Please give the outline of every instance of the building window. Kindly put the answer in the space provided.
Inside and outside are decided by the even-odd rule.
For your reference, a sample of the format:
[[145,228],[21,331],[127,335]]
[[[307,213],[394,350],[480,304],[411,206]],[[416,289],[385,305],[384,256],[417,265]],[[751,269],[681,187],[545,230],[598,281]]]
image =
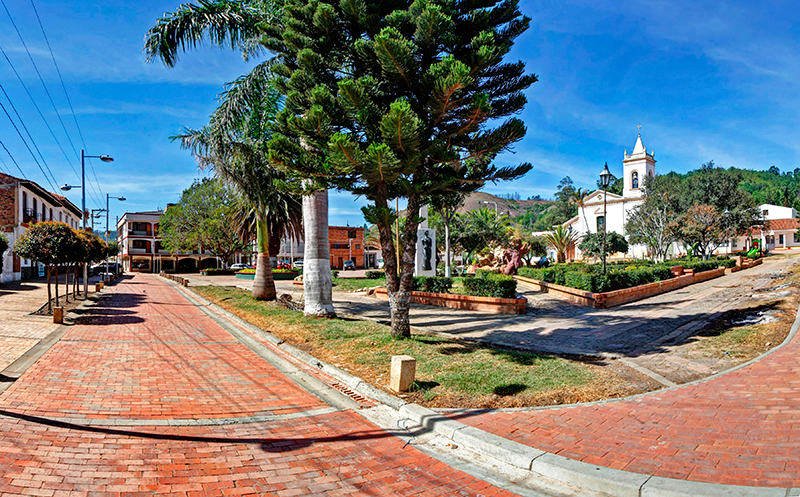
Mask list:
[[63,220],[63,212],[59,211],[59,222],[62,222]]
[[651,170],[648,171],[648,176],[653,177],[653,171]]
[[631,173],[631,188],[634,189],[638,189],[639,187],[639,183],[638,172],[635,171]]
[[598,216],[596,220],[596,228],[598,233],[603,231],[605,223],[605,217],[603,216]]
[[361,248],[360,244],[356,244],[355,246],[355,250],[356,248],[357,250]]
[[32,212],[31,217],[32,215],[32,220],[35,221],[37,220],[37,212],[38,208],[37,199],[33,197],[32,204]]
[[732,248],[737,248],[738,244],[738,242],[735,238],[733,241],[732,239]]
[[769,211],[766,209],[761,211],[763,216],[767,216],[769,215]]
[[49,221],[53,222],[53,211],[51,207],[49,210]]
[[799,237],[796,231],[793,235],[793,242],[796,243],[800,243],[800,235]]
[[348,230],[348,238],[351,239],[355,239],[356,237],[356,230]]

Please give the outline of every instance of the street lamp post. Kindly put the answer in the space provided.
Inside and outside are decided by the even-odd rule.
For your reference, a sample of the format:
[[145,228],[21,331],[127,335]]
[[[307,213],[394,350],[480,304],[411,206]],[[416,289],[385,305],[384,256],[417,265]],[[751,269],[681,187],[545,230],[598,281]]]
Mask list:
[[[120,201],[124,201],[127,199],[123,196],[117,197],[112,197],[107,192],[106,210],[106,229],[104,238],[108,247],[109,242],[108,238],[109,232],[109,199],[114,198]],[[108,253],[106,253],[104,281],[107,277],[109,270],[109,262]]]
[[94,219],[96,219],[100,217],[100,213],[105,211],[103,210],[105,209],[92,209],[91,212],[91,229],[93,234],[94,232]]
[[[86,231],[86,202],[85,163],[85,158],[98,158],[104,162],[111,162],[115,159],[107,155],[94,156],[86,155],[83,149],[81,149],[81,183],[80,187],[76,186],[66,185],[62,186],[60,190],[67,191],[73,188],[80,188],[82,191],[82,231]],[[84,298],[88,298],[88,269],[87,264],[84,264],[83,270]]]
[[603,189],[603,233],[602,256],[602,266],[603,274],[606,274],[606,246],[607,224],[607,213],[606,209],[607,189],[613,176],[610,172],[608,168],[607,162],[606,162],[603,170],[600,174],[600,178]]
[[483,201],[484,204],[494,204],[494,209],[496,217],[497,215],[497,202],[491,201]]

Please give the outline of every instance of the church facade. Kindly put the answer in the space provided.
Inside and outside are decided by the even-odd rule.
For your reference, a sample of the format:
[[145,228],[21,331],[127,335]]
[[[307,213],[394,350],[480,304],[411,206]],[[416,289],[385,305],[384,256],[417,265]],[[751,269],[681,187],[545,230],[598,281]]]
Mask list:
[[[580,237],[589,233],[598,233],[603,231],[603,224],[607,222],[607,232],[615,232],[621,235],[625,235],[625,224],[632,210],[637,206],[642,203],[644,194],[643,185],[645,178],[655,176],[655,163],[654,152],[646,149],[639,134],[633,150],[629,155],[626,150],[623,156],[623,195],[618,195],[598,190],[589,195],[579,207],[577,216],[565,222],[564,226],[570,228],[578,233]],[[630,245],[629,251],[626,255],[630,257],[643,257],[647,251],[646,245]],[[567,255],[571,258],[581,259],[582,255],[580,250],[576,247],[573,253]]]

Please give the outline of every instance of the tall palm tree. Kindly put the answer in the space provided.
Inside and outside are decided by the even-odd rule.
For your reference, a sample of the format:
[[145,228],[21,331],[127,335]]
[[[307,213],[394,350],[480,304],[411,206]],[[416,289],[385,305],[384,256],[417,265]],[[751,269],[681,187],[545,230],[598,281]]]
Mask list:
[[251,207],[254,220],[258,256],[252,296],[260,300],[271,300],[277,296],[271,269],[270,247],[283,236],[296,237],[302,228],[302,207],[298,195],[286,191],[278,186],[287,181],[286,176],[269,164],[266,144],[269,134],[264,126],[277,111],[279,98],[277,94],[266,87],[262,92],[254,91],[247,105],[248,110],[238,122],[223,123],[218,114],[213,115],[208,126],[198,130],[188,128],[172,139],[180,141],[182,147],[191,150],[201,167],[213,168],[216,174],[234,186],[248,202]]
[[[217,46],[241,51],[245,59],[267,51],[261,43],[262,27],[266,25],[276,25],[280,20],[280,8],[270,0],[199,0],[199,5],[182,4],[176,12],[168,14],[149,30],[145,44],[145,50],[149,63],[159,58],[167,67],[173,67],[177,61],[179,52],[189,49],[206,40]],[[229,128],[242,113],[242,104],[252,98],[252,93],[269,80],[271,59],[256,66],[251,72],[232,83],[227,91],[225,100],[216,112],[218,123]],[[313,309],[319,310],[317,315],[331,315],[333,310],[331,302],[330,266],[312,263],[313,269],[304,271],[305,300],[307,315]],[[305,223],[307,229],[313,225],[312,232],[306,233],[305,247],[316,243],[314,257],[329,251],[327,224],[327,193],[317,190],[313,194],[313,202],[303,202],[304,216],[314,221]],[[324,232],[318,229],[321,222],[317,217],[322,214],[326,215]],[[311,292],[307,289],[320,289]]]
[[571,204],[577,206],[579,211],[583,213],[585,227],[588,234],[589,230],[588,221],[586,217],[585,210],[585,201],[589,196],[591,192],[587,189],[577,188],[571,195],[569,201]]

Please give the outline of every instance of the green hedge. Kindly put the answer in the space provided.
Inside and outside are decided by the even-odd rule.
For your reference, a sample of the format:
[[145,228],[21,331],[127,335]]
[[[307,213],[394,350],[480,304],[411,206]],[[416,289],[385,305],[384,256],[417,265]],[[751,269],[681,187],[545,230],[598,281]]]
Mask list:
[[417,291],[433,293],[449,293],[449,290],[452,288],[453,282],[451,278],[440,277],[436,276],[418,276],[413,278],[412,290]]
[[377,279],[384,278],[386,273],[382,270],[367,270],[365,273],[365,277],[368,279]]
[[208,275],[232,275],[236,272],[235,271],[228,269],[224,269],[211,268],[207,269],[204,269],[200,271],[203,272],[207,274]]
[[475,277],[468,277],[464,278],[463,282],[467,295],[477,296],[503,298],[516,298],[516,291],[517,281],[510,276],[479,271]]
[[339,270],[332,269],[331,272],[332,278],[338,278],[339,272]]

